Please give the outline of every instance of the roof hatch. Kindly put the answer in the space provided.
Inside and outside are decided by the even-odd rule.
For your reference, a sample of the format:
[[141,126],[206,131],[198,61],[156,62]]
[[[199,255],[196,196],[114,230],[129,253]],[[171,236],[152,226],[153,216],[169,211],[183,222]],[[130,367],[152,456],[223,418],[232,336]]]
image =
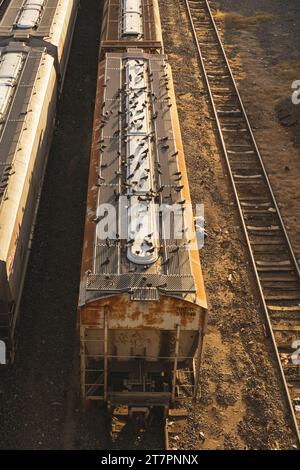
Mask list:
[[141,0],[121,0],[122,22],[122,36],[139,36],[143,35],[142,12],[142,4]]
[[45,1],[46,0],[26,0],[20,11],[20,13],[16,22],[15,27],[21,29],[28,29],[35,28],[39,23]]
[[138,60],[135,59],[126,61],[126,87],[127,101],[126,105],[127,111],[126,117],[127,123],[127,140],[126,149],[127,171],[127,181],[130,181],[127,193],[129,197],[128,210],[128,240],[130,245],[127,251],[127,258],[134,263],[139,264],[153,264],[158,258],[157,240],[159,240],[159,236],[157,228],[157,216],[154,202],[148,197],[153,189],[153,164],[149,129],[150,125],[149,120],[149,112],[147,108],[147,93],[148,89],[147,72],[147,67],[143,60]]
[[15,52],[5,52],[0,58],[0,125],[4,121],[7,110],[12,98],[14,91],[14,87],[16,86],[20,72],[21,72],[23,64],[23,54]]

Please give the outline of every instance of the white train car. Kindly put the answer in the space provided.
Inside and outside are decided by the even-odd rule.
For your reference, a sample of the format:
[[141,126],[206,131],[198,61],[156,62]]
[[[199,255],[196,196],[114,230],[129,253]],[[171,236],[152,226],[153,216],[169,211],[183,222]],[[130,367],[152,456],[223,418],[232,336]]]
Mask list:
[[15,331],[28,257],[28,248],[33,227],[54,126],[58,91],[62,85],[65,74],[77,12],[78,0],[43,0],[28,1],[12,0],[0,23],[0,341],[5,345],[7,362],[13,361],[15,350]]
[[78,7],[79,0],[11,0],[11,1],[0,23],[0,45],[4,46],[13,41],[21,41],[32,47],[41,46],[46,47],[48,52],[54,57],[61,81],[63,80],[65,74]]

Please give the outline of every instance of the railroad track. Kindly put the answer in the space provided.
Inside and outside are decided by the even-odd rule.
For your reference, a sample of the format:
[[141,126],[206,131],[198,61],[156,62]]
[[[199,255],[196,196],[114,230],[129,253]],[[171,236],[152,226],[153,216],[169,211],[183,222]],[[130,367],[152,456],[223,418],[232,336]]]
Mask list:
[[119,406],[114,409],[111,418],[110,425],[111,444],[115,449],[130,448],[139,449],[143,448],[150,449],[178,450],[180,434],[186,427],[189,413],[184,406],[187,400],[189,403],[193,398],[194,393],[195,381],[194,369],[192,372],[189,368],[185,369],[180,369],[176,377],[176,396],[175,403],[166,410],[162,408],[152,409],[149,416],[147,426],[144,428],[138,429],[132,420],[128,419],[128,408],[125,406]]
[[214,114],[222,148],[228,169],[257,282],[262,305],[266,316],[267,325],[271,336],[292,418],[292,423],[299,442],[300,416],[295,414],[295,405],[300,405],[300,365],[294,364],[291,357],[295,350],[292,345],[295,340],[300,339],[300,269],[294,254],[259,151],[244,107],[228,62],[208,0],[185,0],[187,10],[201,66]]

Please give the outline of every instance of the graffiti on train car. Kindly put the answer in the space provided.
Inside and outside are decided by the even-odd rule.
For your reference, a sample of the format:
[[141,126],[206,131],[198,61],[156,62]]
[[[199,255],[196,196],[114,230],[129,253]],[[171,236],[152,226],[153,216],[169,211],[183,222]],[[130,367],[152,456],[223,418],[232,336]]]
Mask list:
[[195,309],[188,306],[186,307],[181,307],[177,308],[176,313],[181,316],[188,316],[195,317],[197,313]]

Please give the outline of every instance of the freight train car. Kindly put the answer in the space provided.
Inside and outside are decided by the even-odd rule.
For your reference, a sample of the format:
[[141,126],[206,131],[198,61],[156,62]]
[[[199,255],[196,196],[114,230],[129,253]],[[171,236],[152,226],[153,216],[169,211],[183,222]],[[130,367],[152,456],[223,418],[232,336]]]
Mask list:
[[46,48],[49,54],[53,56],[60,81],[63,82],[65,74],[77,12],[79,0],[11,0],[0,23],[0,45],[4,46],[13,41],[22,42],[31,47],[41,46]]
[[0,340],[5,343],[8,362],[13,360],[15,351],[15,330],[28,256],[28,250],[53,130],[60,77],[64,77],[75,22],[78,0],[65,0],[25,1],[11,0],[0,24]]
[[127,47],[137,47],[154,53],[163,51],[163,45],[159,9],[157,0],[119,0],[105,0],[103,11],[100,51],[100,55],[103,59],[105,52],[125,51]]
[[197,396],[202,348],[207,312],[207,305],[194,228],[189,189],[170,68],[164,55],[152,55],[138,49],[129,49],[122,53],[108,53],[99,66],[93,140],[90,168],[79,302],[81,373],[81,391],[84,399],[105,401],[113,409],[120,406],[126,407],[129,414],[141,413],[147,415],[151,407],[168,407],[181,393],[183,388],[190,387],[190,395]]

